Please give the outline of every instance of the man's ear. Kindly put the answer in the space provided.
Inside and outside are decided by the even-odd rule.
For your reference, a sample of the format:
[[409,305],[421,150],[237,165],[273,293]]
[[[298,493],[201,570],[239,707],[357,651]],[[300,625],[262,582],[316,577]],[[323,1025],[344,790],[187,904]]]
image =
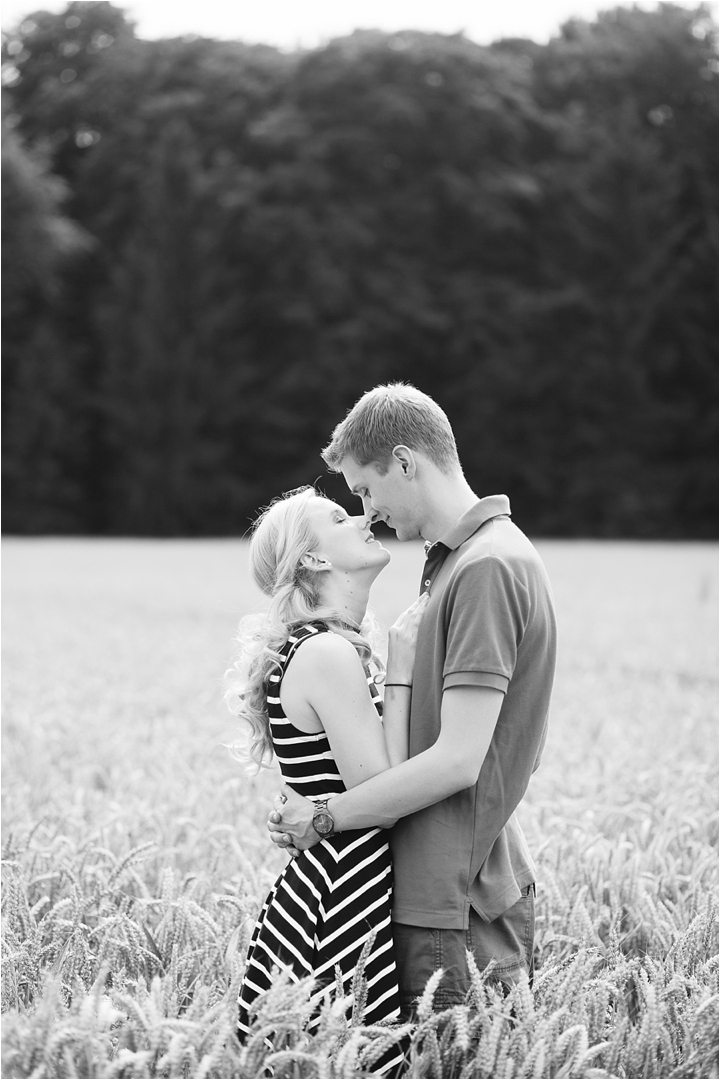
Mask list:
[[328,559],[315,553],[307,553],[301,557],[301,565],[308,569],[315,571],[326,571],[332,569],[332,565]]
[[392,452],[393,459],[398,462],[404,475],[408,479],[413,479],[416,473],[417,465],[413,451],[403,444],[395,446]]

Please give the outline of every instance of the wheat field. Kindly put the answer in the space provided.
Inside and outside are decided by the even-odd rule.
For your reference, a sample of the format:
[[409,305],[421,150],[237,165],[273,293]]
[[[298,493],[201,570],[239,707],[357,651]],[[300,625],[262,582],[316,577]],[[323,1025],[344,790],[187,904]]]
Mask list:
[[[391,1040],[404,1037],[410,1077],[717,1077],[717,549],[708,544],[538,543],[555,590],[560,630],[560,658],[547,748],[522,808],[522,821],[538,863],[536,979],[504,998],[477,972],[469,1005],[435,1013],[429,983],[415,1025],[392,1030],[344,1024],[344,1003],[328,999],[317,1036],[302,1032],[308,987],[279,981],[259,1011],[254,1036],[242,1050],[233,1038],[236,993],[253,919],[285,857],[267,841],[264,824],[278,775],[273,771],[248,780],[222,746],[235,734],[220,694],[237,618],[260,601],[247,576],[245,546],[238,541],[10,540],[3,543],[3,1077],[367,1077]],[[423,562],[420,546],[392,544],[393,562],[373,590],[373,608],[387,626],[412,599]]]

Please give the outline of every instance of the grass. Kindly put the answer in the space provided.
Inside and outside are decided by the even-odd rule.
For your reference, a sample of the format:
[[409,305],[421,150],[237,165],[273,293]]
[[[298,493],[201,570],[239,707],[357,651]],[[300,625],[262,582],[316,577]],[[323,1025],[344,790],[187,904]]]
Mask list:
[[[266,840],[264,822],[278,775],[272,772],[248,781],[222,747],[233,731],[221,700],[221,681],[237,617],[257,604],[241,543],[47,540],[6,540],[4,547],[3,855],[4,859],[3,1077],[245,1077],[260,1076],[365,1076],[393,1033],[342,1024],[338,1005],[328,1002],[321,1031],[310,1040],[301,1031],[306,988],[279,983],[258,1018],[255,1037],[244,1052],[232,1040],[237,987],[254,914],[284,859]],[[717,552],[710,544],[539,543],[553,582],[560,625],[560,658],[548,745],[521,811],[538,867],[537,982],[502,1000],[479,973],[473,990],[474,1007],[431,1012],[429,985],[419,1026],[407,1030],[411,1077],[717,1077]],[[375,587],[374,608],[386,626],[412,600],[423,561],[419,546],[392,544],[393,564]],[[271,1049],[263,1036],[278,1031]]]

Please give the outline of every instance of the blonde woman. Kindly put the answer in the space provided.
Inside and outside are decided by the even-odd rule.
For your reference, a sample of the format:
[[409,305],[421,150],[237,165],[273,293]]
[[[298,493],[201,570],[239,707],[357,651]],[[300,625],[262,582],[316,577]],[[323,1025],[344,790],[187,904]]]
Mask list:
[[286,970],[294,981],[311,975],[315,980],[310,1031],[317,1022],[317,1007],[340,967],[345,994],[351,993],[353,975],[364,949],[367,995],[364,1016],[366,1024],[399,1018],[399,1002],[391,924],[392,866],[385,830],[373,826],[336,834],[326,807],[329,798],[407,759],[409,708],[416,636],[426,599],[420,597],[390,629],[383,702],[377,689],[383,667],[370,642],[370,624],[366,616],[370,587],[391,558],[389,553],[373,536],[366,518],[350,518],[340,506],[307,487],[274,501],[255,524],[250,550],[251,569],[258,585],[271,599],[268,612],[242,621],[238,637],[241,653],[226,677],[228,706],[250,727],[250,755],[260,766],[276,756],[286,784],[315,803],[313,824],[321,842],[290,861],[267,896],[253,934],[239,997],[239,1035],[247,1035],[253,1001],[270,987],[275,971]]

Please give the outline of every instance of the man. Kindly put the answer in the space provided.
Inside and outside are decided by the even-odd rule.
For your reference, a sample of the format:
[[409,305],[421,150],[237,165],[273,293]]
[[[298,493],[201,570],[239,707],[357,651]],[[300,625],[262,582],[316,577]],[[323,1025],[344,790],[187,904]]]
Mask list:
[[478,499],[464,477],[448,418],[432,399],[409,385],[391,384],[366,392],[336,429],[322,457],[331,469],[341,472],[372,522],[386,521],[403,541],[422,537],[427,543],[421,590],[430,595],[419,631],[413,685],[398,692],[411,694],[409,760],[315,807],[285,786],[267,825],[276,844],[306,848],[328,833],[370,826],[391,827],[395,877],[393,921],[402,1007],[408,1014],[430,975],[439,967],[446,972],[434,998],[438,1009],[462,1002],[471,984],[464,949],[470,948],[480,969],[495,960],[494,977],[510,985],[524,972],[532,978],[535,870],[514,812],[538,763],[545,738],[556,651],[556,629],[550,585],[537,552],[510,519],[510,504],[504,495]]

